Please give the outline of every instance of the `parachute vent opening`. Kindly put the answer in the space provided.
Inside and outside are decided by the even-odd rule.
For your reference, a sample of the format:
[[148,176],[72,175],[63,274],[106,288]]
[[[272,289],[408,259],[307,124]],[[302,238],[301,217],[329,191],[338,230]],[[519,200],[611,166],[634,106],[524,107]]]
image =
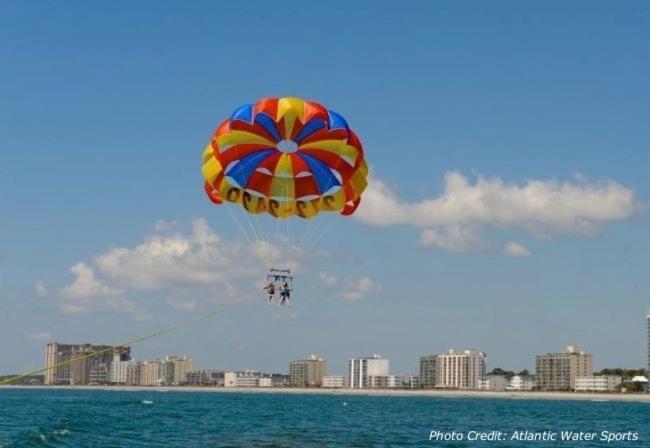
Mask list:
[[276,147],[280,152],[287,153],[295,153],[298,149],[298,144],[292,140],[288,139],[284,139],[277,143]]

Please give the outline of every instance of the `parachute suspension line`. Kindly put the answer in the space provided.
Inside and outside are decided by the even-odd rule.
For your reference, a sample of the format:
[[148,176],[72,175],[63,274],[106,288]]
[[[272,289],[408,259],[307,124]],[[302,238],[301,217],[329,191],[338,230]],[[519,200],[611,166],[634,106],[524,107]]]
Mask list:
[[335,221],[334,219],[330,219],[329,221],[324,227],[321,233],[314,240],[307,250],[308,253],[312,251],[317,245],[320,241],[328,232],[333,225]]
[[305,242],[305,238],[309,231],[313,223],[313,219],[308,219],[308,222],[306,227],[299,238],[298,247],[302,247]]
[[[287,260],[286,265],[286,269],[290,269],[292,244],[291,243],[290,218],[286,218],[286,256]],[[289,183],[286,184],[286,190],[285,197],[289,198]]]
[[264,251],[259,251],[254,242],[251,236],[247,233],[245,229],[237,218],[232,212],[229,207],[226,207],[227,212],[240,231],[245,237],[248,241],[251,246],[253,251],[261,260],[265,266],[269,267],[270,264],[263,254]]
[[147,335],[138,337],[113,345],[108,348],[88,353],[78,357],[47,367],[34,369],[19,375],[0,381],[0,385],[6,385],[32,375],[45,372],[57,368],[68,366],[74,363],[112,351],[115,347],[124,346],[130,346],[140,342],[170,333],[199,322],[208,318],[225,312],[233,308],[235,303],[222,306],[205,314],[196,315],[185,321],[154,332]]
[[[249,228],[253,237],[248,239],[251,240],[252,250],[257,253],[267,267],[271,267],[271,263],[261,255],[258,251],[264,252],[260,239],[255,229],[249,216],[247,211],[244,211],[243,213]],[[234,148],[237,155],[237,159],[240,161],[237,165],[238,170],[240,175],[243,175],[242,169],[241,156],[238,145],[234,145]],[[245,191],[245,185],[241,185],[242,193]],[[253,243],[253,239],[254,238],[255,242]]]

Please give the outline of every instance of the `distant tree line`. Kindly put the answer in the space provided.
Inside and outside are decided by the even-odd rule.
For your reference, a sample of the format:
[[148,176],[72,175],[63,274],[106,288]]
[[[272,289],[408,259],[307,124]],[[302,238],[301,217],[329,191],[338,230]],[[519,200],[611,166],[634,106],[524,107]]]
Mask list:
[[635,376],[645,376],[645,369],[634,369],[612,368],[606,368],[597,373],[600,375],[613,375],[620,376],[624,378],[631,378]]
[[[40,385],[44,384],[44,375],[30,375],[11,382],[8,384],[19,385]],[[19,376],[20,375],[0,375],[0,382]]]
[[530,374],[528,370],[526,369],[520,371],[516,373],[514,371],[510,370],[506,370],[497,367],[492,370],[492,371],[487,374],[492,375],[498,375],[502,376],[511,377],[516,375],[525,376],[529,376]]

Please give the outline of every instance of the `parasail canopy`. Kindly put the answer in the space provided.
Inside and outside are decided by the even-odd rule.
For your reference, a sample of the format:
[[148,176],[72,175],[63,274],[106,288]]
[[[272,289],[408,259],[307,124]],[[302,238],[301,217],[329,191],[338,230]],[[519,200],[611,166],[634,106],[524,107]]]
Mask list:
[[241,205],[247,212],[254,214],[267,213],[277,218],[301,217],[311,218],[324,211],[350,215],[357,209],[366,186],[368,170],[360,140],[342,116],[315,102],[292,97],[264,99],[252,104],[247,104],[235,110],[230,117],[218,126],[203,154],[202,174],[205,180],[205,190],[214,204],[228,202]]

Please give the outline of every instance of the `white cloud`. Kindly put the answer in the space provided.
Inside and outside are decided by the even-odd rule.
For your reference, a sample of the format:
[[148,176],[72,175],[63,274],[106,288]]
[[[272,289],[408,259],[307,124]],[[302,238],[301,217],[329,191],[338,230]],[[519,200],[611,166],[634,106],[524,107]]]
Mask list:
[[44,298],[47,296],[48,292],[44,284],[41,280],[37,280],[35,285],[36,295],[39,298]]
[[381,286],[376,284],[372,279],[368,277],[339,279],[336,275],[321,271],[318,276],[327,288],[334,289],[338,286],[339,290],[335,292],[335,295],[346,300],[359,300],[363,298],[369,293],[379,291],[381,290]]
[[252,276],[260,273],[254,266],[256,262],[254,251],[271,250],[266,247],[245,248],[235,243],[224,243],[217,234],[212,231],[204,219],[198,219],[192,223],[192,231],[187,235],[180,233],[165,235],[154,233],[134,248],[120,247],[112,248],[107,252],[96,257],[94,261],[98,269],[102,274],[120,287],[139,290],[159,290],[166,287],[184,285],[216,285],[232,279]]
[[322,271],[319,274],[319,278],[328,286],[333,286],[337,284],[338,280],[336,276],[326,272]]
[[515,257],[528,257],[532,254],[527,248],[520,244],[515,242],[510,242],[505,245],[504,249],[504,253],[510,256]]
[[96,278],[94,270],[89,266],[83,262],[79,262],[70,268],[70,272],[75,276],[74,282],[63,288],[59,293],[61,300],[59,305],[62,311],[67,314],[75,314],[91,310],[97,308],[108,308],[134,314],[139,320],[146,320],[151,318],[138,304],[126,298],[123,290],[108,285],[102,280]]
[[480,230],[486,227],[500,229],[522,228],[535,237],[559,234],[591,234],[605,222],[626,219],[633,215],[639,207],[633,191],[612,180],[589,184],[579,177],[570,182],[562,182],[555,180],[529,180],[521,184],[508,183],[497,177],[478,176],[473,182],[455,170],[445,173],[443,193],[435,197],[413,202],[400,199],[390,186],[376,178],[372,177],[359,210],[354,216],[364,223],[380,226],[406,225],[424,229],[421,239],[422,245],[435,246],[446,250],[463,251],[485,248],[480,237]]
[[29,339],[41,341],[49,341],[53,340],[53,335],[49,332],[37,332],[35,333],[30,333],[28,336]]
[[84,300],[92,298],[115,297],[122,296],[123,292],[122,290],[108,286],[102,281],[96,278],[93,269],[83,262],[79,262],[70,268],[70,272],[75,276],[73,283],[63,288],[60,293],[61,297],[68,300]]
[[451,225],[436,229],[426,229],[421,233],[420,244],[424,247],[436,246],[441,249],[454,252],[466,252],[482,250],[487,248],[487,245],[473,227],[460,225]]
[[[149,318],[140,304],[131,298],[136,294],[162,292],[170,306],[178,310],[193,311],[201,308],[201,303],[210,302],[233,303],[251,300],[252,294],[240,291],[239,283],[263,279],[265,269],[258,257],[263,255],[282,256],[281,249],[263,241],[250,245],[244,245],[236,241],[225,241],[212,230],[204,219],[198,219],[192,222],[189,232],[184,232],[176,222],[157,221],[153,232],[133,247],[117,246],[95,256],[88,262],[79,262],[70,269],[75,278],[73,282],[59,291],[60,305],[63,312],[71,314],[98,308],[108,308],[129,312],[140,318]],[[294,269],[299,265],[294,261],[290,267]],[[299,257],[301,252],[294,250],[293,255]]]
[[199,308],[198,304],[196,300],[187,300],[173,299],[169,299],[169,303],[174,309],[184,311],[195,311]]

